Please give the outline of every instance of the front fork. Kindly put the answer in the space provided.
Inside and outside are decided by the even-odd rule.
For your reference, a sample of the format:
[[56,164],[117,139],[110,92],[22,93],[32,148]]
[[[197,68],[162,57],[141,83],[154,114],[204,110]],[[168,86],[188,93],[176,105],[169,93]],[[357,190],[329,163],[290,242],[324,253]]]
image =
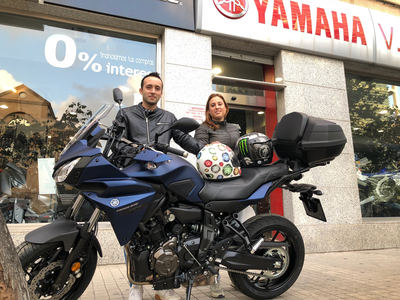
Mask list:
[[[88,222],[87,222],[82,226],[80,227],[80,231],[78,237],[78,241],[74,243],[76,245],[70,249],[64,249],[69,252],[69,253],[60,272],[57,277],[53,285],[53,286],[57,291],[61,289],[64,285],[68,278],[70,272],[72,264],[78,260],[82,251],[88,248],[92,239],[95,234],[93,230],[99,219],[101,214],[101,210],[96,207],[91,216]],[[79,194],[71,208],[67,210],[65,218],[75,220],[79,211],[83,204],[85,200],[83,195]]]
[[75,220],[79,211],[81,208],[83,204],[85,199],[83,195],[79,194],[77,198],[75,200],[72,206],[67,209],[65,216],[66,219],[70,219]]

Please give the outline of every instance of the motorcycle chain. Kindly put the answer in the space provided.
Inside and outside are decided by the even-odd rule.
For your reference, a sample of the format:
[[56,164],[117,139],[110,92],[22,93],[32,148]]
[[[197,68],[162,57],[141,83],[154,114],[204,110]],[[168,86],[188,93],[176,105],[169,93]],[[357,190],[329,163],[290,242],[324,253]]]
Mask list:
[[222,270],[226,271],[240,274],[245,275],[257,276],[261,278],[269,279],[273,278],[273,277],[266,275],[261,274],[253,272],[248,272],[236,270],[231,269],[224,267],[217,267],[219,266],[215,267],[220,270]]

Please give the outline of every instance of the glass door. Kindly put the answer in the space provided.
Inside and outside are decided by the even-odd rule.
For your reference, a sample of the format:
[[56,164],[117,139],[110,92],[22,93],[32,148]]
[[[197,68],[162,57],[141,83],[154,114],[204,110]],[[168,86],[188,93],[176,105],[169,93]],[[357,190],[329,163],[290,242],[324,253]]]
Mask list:
[[[284,89],[283,85],[274,83],[274,71],[273,66],[253,62],[234,59],[227,57],[213,56],[213,90],[223,95],[229,106],[230,110],[227,118],[227,122],[239,124],[243,134],[254,132],[259,132],[271,137],[277,121],[275,90]],[[257,206],[257,213],[262,213],[271,212],[277,214],[283,215],[283,206],[282,191],[278,190],[273,192],[270,198],[259,202]]]

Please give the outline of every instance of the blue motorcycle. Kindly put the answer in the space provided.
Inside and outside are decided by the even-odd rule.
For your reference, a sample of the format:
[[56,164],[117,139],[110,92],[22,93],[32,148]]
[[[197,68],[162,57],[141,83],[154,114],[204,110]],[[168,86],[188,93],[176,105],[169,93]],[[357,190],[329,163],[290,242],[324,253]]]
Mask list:
[[[102,256],[102,250],[96,235],[97,223],[103,213],[110,221],[120,245],[124,246],[127,257],[127,272],[129,281],[134,284],[150,284],[155,289],[171,289],[186,285],[186,299],[189,300],[194,282],[200,276],[216,274],[220,270],[227,270],[232,282],[241,292],[254,299],[264,299],[273,298],[283,293],[293,285],[302,270],[305,250],[302,237],[295,225],[284,217],[268,214],[257,215],[241,223],[237,212],[266,198],[276,187],[299,193],[307,214],[322,221],[326,221],[320,201],[313,196],[322,194],[314,185],[293,183],[311,168],[327,164],[341,153],[346,142],[342,129],[337,124],[296,112],[285,115],[277,125],[273,138],[274,149],[280,160],[270,165],[261,167],[243,168],[241,177],[221,182],[204,180],[193,166],[182,157],[186,153],[157,142],[153,145],[137,145],[123,137],[123,125],[115,121],[110,128],[103,128],[99,121],[110,112],[112,105],[104,105],[76,134],[64,149],[54,168],[53,176],[56,182],[73,186],[81,192],[63,217],[26,235],[25,240],[17,249],[33,299],[77,299],[85,291],[96,269],[97,255]],[[169,130],[177,129],[187,133],[196,129],[199,125],[196,121],[184,117],[163,130],[156,138]],[[95,208],[89,220],[83,223],[74,221],[84,201],[90,202]],[[120,91],[114,90],[114,100],[120,104],[122,100]],[[103,151],[98,146],[100,139],[108,140]]]

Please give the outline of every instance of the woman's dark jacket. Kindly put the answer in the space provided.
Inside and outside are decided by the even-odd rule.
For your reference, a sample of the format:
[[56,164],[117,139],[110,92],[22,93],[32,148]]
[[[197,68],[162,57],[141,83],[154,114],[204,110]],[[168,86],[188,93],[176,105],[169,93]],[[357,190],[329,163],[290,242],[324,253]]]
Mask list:
[[194,138],[202,144],[203,146],[210,143],[217,141],[222,143],[228,146],[232,149],[234,149],[237,141],[240,136],[240,127],[238,124],[228,123],[225,121],[216,123],[220,126],[218,129],[214,130],[204,123],[200,125],[200,126],[195,132]]

